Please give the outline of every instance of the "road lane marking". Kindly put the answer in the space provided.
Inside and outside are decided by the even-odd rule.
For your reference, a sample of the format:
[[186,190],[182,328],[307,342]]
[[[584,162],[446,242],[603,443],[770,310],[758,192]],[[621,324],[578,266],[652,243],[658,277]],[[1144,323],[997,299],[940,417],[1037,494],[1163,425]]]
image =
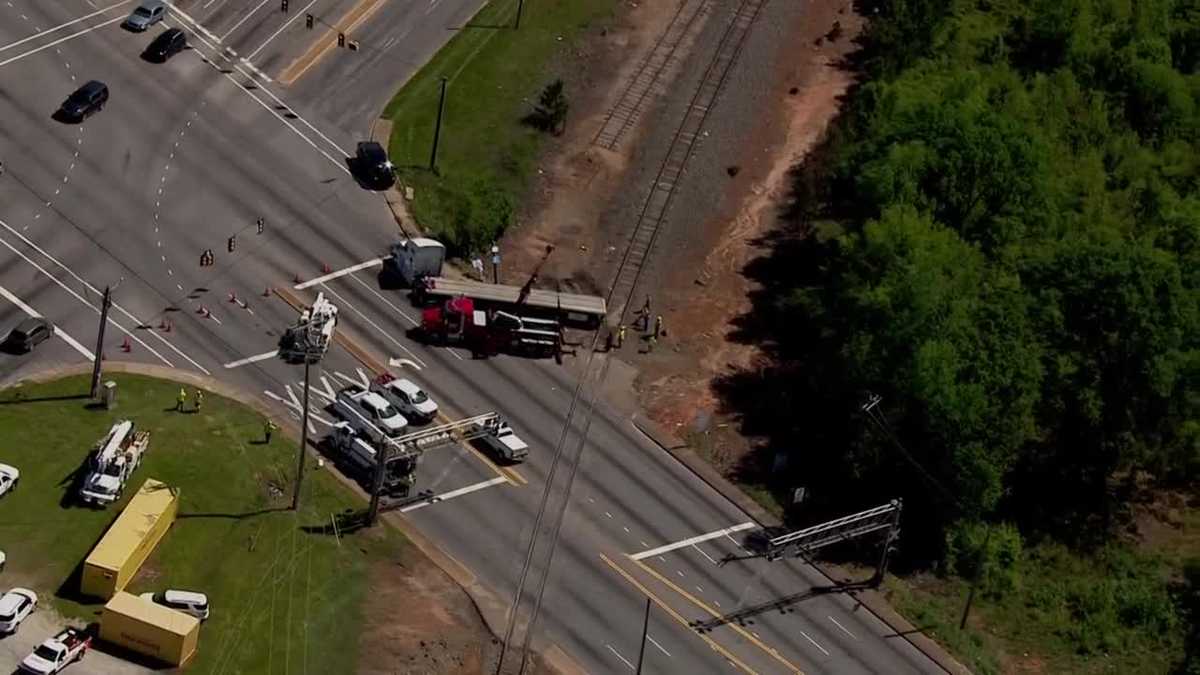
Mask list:
[[502,477],[498,477],[484,481],[471,485],[427,498],[427,500],[398,509],[402,513],[407,513],[434,504],[448,500],[497,485],[508,482],[506,478]]
[[224,364],[224,368],[229,369],[236,368],[242,366],[276,357],[279,353],[278,349],[234,361]]
[[[14,247],[4,239],[0,238],[0,243],[19,256],[61,288],[98,314],[100,310],[38,264]],[[168,360],[138,337],[116,322],[113,318],[109,317],[108,322],[127,336],[137,342],[168,366],[174,368],[173,363]],[[112,307],[116,307],[114,302]]]
[[854,634],[847,629],[834,618],[831,616],[827,616],[835,625],[852,638],[856,640],[858,639]]
[[[306,52],[284,70],[279,79],[283,84],[288,85],[292,84],[307,72],[312,66],[321,61],[327,52],[336,46],[335,33],[347,34],[354,30],[360,23],[372,14],[382,5],[384,0],[375,0],[374,4],[368,5],[371,0],[361,0],[328,29],[323,36],[313,43]],[[341,26],[348,20],[352,21],[348,26]],[[352,19],[357,15],[357,19]],[[298,68],[298,72],[293,72]]]
[[123,20],[123,17],[117,17],[104,22],[77,32],[54,41],[19,54],[0,62],[0,67],[4,66],[55,46],[61,43],[75,38],[101,28]]
[[610,644],[606,644],[607,649],[615,655],[619,659],[623,662],[632,670],[636,670],[636,668],[633,663],[632,663],[623,656],[614,648]]
[[244,17],[236,23],[223,35],[219,38],[222,42],[226,39],[238,28],[263,6],[269,1],[267,0],[262,0],[260,3],[246,13]]
[[656,640],[652,636],[647,633],[647,639],[657,648],[664,654],[671,659],[672,656],[669,651],[668,651]]
[[[84,347],[77,341],[58,326],[54,326],[53,331],[55,335],[61,338],[76,351],[90,361],[94,361],[95,357],[93,353]],[[38,318],[45,318],[40,314],[14,294],[9,291],[4,287],[0,285],[0,294],[11,302],[31,317]]]
[[419,325],[419,322],[409,316],[400,308],[392,303],[375,289],[355,275],[350,273],[349,277],[358,283],[377,297],[404,318],[415,327]]
[[384,262],[384,258],[374,258],[324,275],[305,282],[299,283],[293,286],[293,290],[303,290],[352,273],[364,269],[380,265]]
[[345,307],[349,308],[365,322],[372,327],[391,343],[403,350],[415,361],[424,368],[427,365],[414,352],[402,343],[395,339],[391,334],[376,323],[369,317],[352,305],[336,292],[332,290],[326,285],[322,285],[323,289],[335,298]]
[[827,656],[831,656],[829,652],[812,638],[804,631],[800,630],[800,634]]
[[61,29],[123,5],[127,4],[132,0],[121,0],[121,1],[100,10],[85,15],[59,25],[36,33],[27,37],[0,47],[0,53],[30,41],[57,31]]
[[717,560],[708,555],[705,551],[695,544],[692,544],[691,547],[693,548],[711,562],[712,564],[717,565],[719,564]]
[[220,42],[219,38],[205,27],[201,23],[179,8],[175,3],[168,0],[166,3],[171,9],[171,14],[178,16],[194,25],[198,31],[202,33],[214,42]]
[[674,619],[690,633],[704,640],[713,650],[718,652],[731,663],[750,675],[757,675],[756,672],[736,657],[727,649],[707,635],[695,631],[685,618],[620,566],[603,554],[599,554],[602,561],[647,597]]
[[700,535],[645,551],[634,554],[629,557],[635,561],[665,553],[713,539],[757,527],[756,523],[748,521],[743,523],[719,530]]
[[[652,576],[698,607],[704,610],[717,619],[721,619],[722,615],[689,592],[676,584],[648,565],[638,560],[632,560],[635,564]],[[777,649],[768,645],[734,622],[723,623],[789,669],[789,671],[799,674],[803,672],[781,655]]]
[[306,13],[317,0],[312,0],[303,8],[302,8],[269,37],[257,48],[244,58],[248,60],[252,59],[260,52],[281,33],[295,20]]
[[[93,293],[101,295],[100,290],[88,282],[35,243],[11,227],[4,221],[0,219],[0,226],[7,230],[60,268]],[[209,371],[174,345],[156,332],[150,331],[150,334],[190,363],[205,375],[212,375]],[[168,365],[174,368],[172,364],[147,345],[139,338],[131,334],[117,324],[110,317],[110,322],[145,347]],[[114,301],[111,306],[139,326],[146,324]],[[18,254],[44,273],[49,276],[42,268],[28,259],[22,254]],[[61,285],[56,278],[50,277]]]

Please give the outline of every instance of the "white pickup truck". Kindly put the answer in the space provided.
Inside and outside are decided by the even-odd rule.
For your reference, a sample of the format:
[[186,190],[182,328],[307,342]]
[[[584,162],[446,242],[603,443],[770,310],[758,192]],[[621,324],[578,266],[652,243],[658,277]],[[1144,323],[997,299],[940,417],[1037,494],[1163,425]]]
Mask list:
[[379,393],[353,385],[339,392],[333,406],[334,411],[340,418],[349,423],[358,435],[368,439],[381,440],[378,436],[395,437],[401,435],[408,425],[407,420]]
[[18,672],[33,675],[52,675],[60,672],[67,666],[76,661],[80,660],[90,647],[92,638],[81,630],[68,627],[53,637],[43,642],[19,664]]
[[506,461],[518,462],[524,459],[528,454],[528,444],[516,435],[512,429],[502,418],[494,417],[482,425],[486,432],[478,438],[495,454]]

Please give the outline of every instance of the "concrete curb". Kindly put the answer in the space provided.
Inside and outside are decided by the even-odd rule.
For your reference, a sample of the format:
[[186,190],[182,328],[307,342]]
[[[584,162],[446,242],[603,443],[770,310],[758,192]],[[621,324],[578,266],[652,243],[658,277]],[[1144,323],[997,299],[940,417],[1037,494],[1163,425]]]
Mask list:
[[[639,413],[635,413],[631,420],[635,427],[728,501],[735,505],[763,527],[775,527],[783,524],[781,520],[761,506],[720,473],[686,444],[652,420]],[[882,594],[874,590],[846,592],[894,632],[894,637],[901,637],[938,666],[951,675],[971,675],[971,671],[955,659],[942,646],[915,627],[891,607]],[[839,582],[822,567],[810,561],[811,566],[835,584]]]

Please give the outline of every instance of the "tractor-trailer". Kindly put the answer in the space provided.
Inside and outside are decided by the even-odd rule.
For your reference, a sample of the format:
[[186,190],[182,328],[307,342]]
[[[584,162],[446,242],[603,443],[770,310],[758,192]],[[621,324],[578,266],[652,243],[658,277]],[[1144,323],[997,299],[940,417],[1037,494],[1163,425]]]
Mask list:
[[427,298],[432,301],[463,296],[473,299],[481,305],[502,309],[513,309],[519,307],[524,311],[535,308],[554,317],[565,324],[588,328],[598,327],[606,315],[606,301],[603,297],[537,289],[531,289],[523,300],[521,287],[429,276],[414,290],[419,299]]

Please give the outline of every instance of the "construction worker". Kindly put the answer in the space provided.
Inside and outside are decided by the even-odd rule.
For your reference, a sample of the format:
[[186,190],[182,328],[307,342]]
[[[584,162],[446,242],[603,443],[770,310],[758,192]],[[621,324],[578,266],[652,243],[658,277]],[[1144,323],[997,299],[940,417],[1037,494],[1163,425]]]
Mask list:
[[269,444],[271,442],[272,434],[277,428],[270,419],[266,419],[264,425],[264,432],[265,444]]
[[178,412],[184,412],[185,405],[187,398],[187,396],[185,388],[181,387],[178,394],[177,398],[177,402],[175,410]]
[[203,391],[199,389],[195,391],[194,401],[195,413],[200,413],[203,401]]
[[621,348],[625,339],[626,331],[626,326],[623,324],[621,324],[618,329],[616,341],[616,348],[619,349]]
[[657,335],[652,334],[648,337],[647,344],[647,353],[652,353],[654,350],[657,343]]
[[657,315],[655,321],[654,337],[659,337],[664,335],[663,328],[663,318],[661,315]]

